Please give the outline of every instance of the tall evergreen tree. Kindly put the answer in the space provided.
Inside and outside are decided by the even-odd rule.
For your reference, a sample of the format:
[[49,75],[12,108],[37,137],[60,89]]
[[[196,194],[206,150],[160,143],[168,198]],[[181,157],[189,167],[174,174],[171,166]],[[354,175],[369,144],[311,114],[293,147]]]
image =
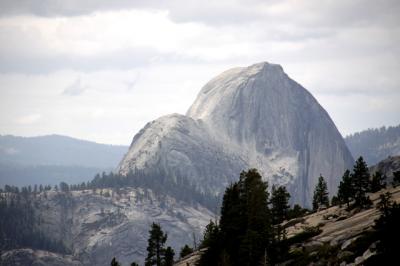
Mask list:
[[353,198],[354,192],[350,171],[348,170],[347,169],[343,175],[342,180],[339,185],[338,190],[338,196],[337,194],[340,203],[347,204],[347,207],[349,207],[349,204],[352,198]]
[[[267,261],[267,251],[271,237],[271,224],[270,213],[268,207],[268,198],[267,185],[262,179],[256,169],[250,169],[249,171],[241,173],[239,181],[228,187],[224,194],[223,203],[221,210],[220,229],[211,230],[207,228],[208,231],[216,232],[213,235],[218,237],[212,241],[203,241],[203,246],[208,248],[201,258],[200,265],[258,265]],[[211,223],[208,227],[215,226]]]
[[192,253],[193,253],[193,249],[186,244],[184,247],[183,246],[180,252],[180,258],[182,258]]
[[319,179],[314,191],[313,200],[313,209],[316,210],[321,207],[323,206],[328,207],[329,205],[329,200],[328,193],[327,184],[322,175],[320,175]]
[[207,248],[207,250],[202,255],[200,259],[199,264],[204,266],[209,265],[217,265],[220,254],[221,253],[223,240],[218,225],[212,221],[210,221],[210,222],[206,227],[204,233],[203,239],[200,245],[200,248]]
[[149,235],[147,251],[147,256],[145,260],[145,264],[146,266],[150,266],[154,265],[161,266],[163,261],[163,259],[165,252],[164,246],[166,242],[167,238],[167,234],[165,234],[162,230],[160,225],[152,222],[151,229],[149,232]]
[[391,200],[391,193],[380,194],[380,201],[377,205],[377,208],[380,210],[381,214],[380,218],[375,221],[375,226],[373,227],[377,230],[377,234],[379,237],[379,241],[377,245],[377,255],[371,259],[376,259],[369,265],[393,265],[394,262],[398,260],[398,256],[399,250],[398,241],[400,237],[400,205],[395,202]]
[[270,199],[271,207],[271,211],[272,223],[274,224],[273,229],[272,245],[273,249],[270,249],[270,256],[274,262],[281,259],[287,254],[287,248],[284,244],[284,240],[286,239],[286,232],[285,228],[280,225],[284,220],[288,218],[288,212],[290,208],[288,203],[290,196],[285,187],[281,186],[277,187],[274,185],[271,192],[271,201]]
[[269,196],[267,183],[262,181],[262,178],[256,169],[251,169],[246,172],[242,172],[239,181],[239,188],[242,192],[241,199],[242,211],[244,214],[244,218],[247,218],[246,231],[240,247],[239,255],[240,253],[240,265],[256,265],[261,263],[266,260],[266,251],[268,247],[268,239],[270,239],[271,227],[271,219],[268,204],[268,200]]
[[225,244],[226,256],[226,260],[238,261],[240,242],[236,237],[244,235],[247,221],[245,217],[245,212],[241,208],[240,192],[238,183],[234,183],[226,189],[223,199],[221,210],[220,229],[222,235],[221,236]]
[[370,201],[366,194],[366,193],[370,191],[370,176],[369,171],[367,165],[362,156],[360,156],[357,160],[355,164],[353,169],[352,180],[352,186],[354,190],[355,207],[356,206],[363,207],[369,205]]
[[287,192],[286,187],[282,186],[277,187],[274,185],[272,186],[271,197],[271,210],[272,220],[273,224],[278,224],[283,222],[287,217],[290,207],[288,203],[290,198],[290,194]]
[[370,191],[373,193],[377,192],[384,188],[386,188],[385,177],[386,176],[383,176],[381,172],[378,171],[372,175],[370,186]]
[[163,266],[173,266],[174,261],[174,257],[175,253],[173,249],[169,246],[165,249],[163,261]]

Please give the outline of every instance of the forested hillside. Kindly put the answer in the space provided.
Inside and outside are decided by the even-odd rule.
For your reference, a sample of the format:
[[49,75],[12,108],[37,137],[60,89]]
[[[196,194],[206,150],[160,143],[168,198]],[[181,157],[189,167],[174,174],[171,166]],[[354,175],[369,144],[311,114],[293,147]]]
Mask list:
[[370,129],[366,130],[350,135],[345,138],[345,141],[352,154],[355,159],[362,155],[368,164],[371,165],[375,164],[384,159],[390,156],[400,155],[400,125],[396,126],[390,127],[383,127],[376,129]]

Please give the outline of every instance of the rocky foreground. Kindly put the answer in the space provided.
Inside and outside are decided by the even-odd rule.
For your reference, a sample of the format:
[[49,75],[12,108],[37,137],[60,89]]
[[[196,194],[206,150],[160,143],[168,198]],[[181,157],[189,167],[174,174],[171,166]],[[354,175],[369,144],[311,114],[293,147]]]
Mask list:
[[367,233],[372,231],[376,220],[381,215],[376,206],[379,201],[379,195],[387,192],[391,193],[393,201],[400,203],[400,187],[396,188],[385,189],[370,195],[373,205],[370,209],[360,211],[356,209],[350,211],[346,210],[346,206],[335,206],[298,219],[293,220],[286,223],[287,226],[288,238],[293,237],[303,232],[309,228],[313,228],[317,227],[321,230],[319,234],[300,244],[292,246],[292,253],[299,249],[304,249],[310,253],[318,251],[323,246],[335,248],[339,248],[338,255],[340,258],[355,256],[354,262],[349,264],[344,263],[343,265],[361,265],[366,259],[375,254],[374,249],[377,243],[372,243],[363,250],[349,251],[355,241]]
[[[345,206],[334,206],[308,215],[285,222],[281,225],[286,228],[287,236],[288,240],[296,238],[300,240],[292,245],[289,252],[293,254],[307,254],[307,256],[314,256],[317,262],[311,265],[326,265],[327,262],[317,256],[335,256],[335,263],[342,265],[362,265],[365,260],[376,254],[376,242],[369,243],[367,237],[368,233],[373,231],[375,220],[379,218],[380,214],[375,205],[379,202],[379,196],[384,193],[388,192],[392,195],[392,200],[400,204],[400,187],[385,189],[370,195],[373,205],[370,209],[360,210],[355,209],[348,211]],[[176,266],[195,266],[201,256],[198,251],[176,262]],[[294,261],[287,261],[282,265],[293,265]]]

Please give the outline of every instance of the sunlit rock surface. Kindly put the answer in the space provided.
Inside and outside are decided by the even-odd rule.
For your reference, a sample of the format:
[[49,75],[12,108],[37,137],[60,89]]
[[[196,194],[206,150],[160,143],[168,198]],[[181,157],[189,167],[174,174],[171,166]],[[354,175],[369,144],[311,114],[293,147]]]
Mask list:
[[328,187],[331,194],[336,193],[338,183],[345,169],[352,168],[353,159],[334,123],[312,95],[300,85],[288,77],[280,65],[260,63],[248,67],[236,68],[226,71],[209,81],[202,89],[186,115],[175,114],[162,117],[147,124],[134,138],[128,152],[118,167],[118,173],[127,174],[131,171],[142,170],[149,173],[153,171],[164,172],[173,179],[177,176],[184,176],[200,190],[219,193],[231,182],[237,179],[239,172],[253,167],[259,169],[265,179],[275,184],[287,185],[294,202],[309,206],[317,178],[321,174],[327,179]]

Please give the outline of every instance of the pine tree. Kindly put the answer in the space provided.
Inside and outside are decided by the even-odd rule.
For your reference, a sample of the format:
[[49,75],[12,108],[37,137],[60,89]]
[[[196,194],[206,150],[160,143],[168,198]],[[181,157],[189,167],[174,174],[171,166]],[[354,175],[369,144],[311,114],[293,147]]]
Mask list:
[[304,208],[297,204],[296,204],[292,207],[294,208],[289,209],[288,214],[288,219],[292,219],[304,216],[308,211],[308,209]]
[[328,207],[329,205],[329,200],[328,193],[327,184],[322,175],[320,175],[319,179],[314,191],[313,200],[313,209],[316,210],[323,206]]
[[246,172],[242,172],[239,181],[239,189],[242,192],[241,199],[242,212],[245,214],[243,218],[247,218],[246,231],[240,246],[239,255],[239,265],[256,265],[266,260],[265,255],[268,245],[268,241],[271,237],[271,220],[268,203],[269,194],[267,188],[267,183],[262,181],[262,178],[256,169],[251,169]]
[[357,160],[355,165],[354,165],[352,177],[352,186],[354,190],[354,192],[355,206],[362,207],[364,207],[370,204],[370,201],[366,194],[366,193],[370,191],[370,177],[368,168],[362,156],[360,156]]
[[272,261],[277,261],[282,259],[287,253],[287,246],[283,243],[286,238],[286,230],[281,224],[284,220],[288,218],[288,214],[290,207],[288,203],[290,196],[285,187],[281,186],[277,187],[275,185],[272,187],[270,205],[271,203],[271,212],[272,222],[274,225],[272,229],[272,243],[271,245],[273,248],[269,250],[269,255]]
[[372,258],[377,258],[369,265],[392,265],[394,261],[397,261],[398,257],[399,248],[398,247],[398,240],[400,237],[400,205],[395,202],[391,200],[391,194],[387,192],[387,193],[380,195],[380,201],[377,205],[377,207],[380,211],[381,215],[380,218],[375,221],[374,227],[377,231],[377,235],[379,236],[379,240],[377,246],[377,255]]
[[338,193],[337,197],[338,197],[340,203],[347,204],[347,207],[349,207],[349,204],[354,194],[353,184],[352,181],[350,173],[349,169],[348,171],[347,169],[343,175],[342,180],[339,185],[338,189]]
[[244,235],[246,228],[247,219],[244,215],[246,214],[242,210],[240,197],[239,184],[235,183],[227,188],[224,194],[223,199],[221,210],[220,229],[222,235],[221,236],[225,244],[226,254],[225,259],[234,261],[238,260],[238,255],[240,244],[238,237]]
[[397,172],[393,172],[393,180],[392,184],[394,188],[395,187],[400,184],[400,171],[395,171]]
[[272,186],[271,199],[271,208],[272,220],[273,224],[277,224],[281,223],[286,219],[287,219],[288,212],[290,207],[288,203],[290,196],[291,195],[287,192],[286,187],[280,185],[277,189],[276,185]]
[[263,182],[261,177],[255,168],[241,173],[239,181],[231,185],[225,192],[221,209],[220,228],[211,222],[206,229],[205,237],[202,243],[202,247],[207,247],[207,251],[201,256],[200,265],[259,265],[266,262],[270,246],[272,235],[271,220],[268,205],[268,198],[267,183]]
[[336,206],[340,204],[340,200],[339,200],[338,196],[333,196],[331,200],[331,206]]
[[111,262],[111,266],[121,266],[121,264],[117,261],[115,257],[114,257]]
[[61,191],[63,192],[67,192],[69,191],[69,187],[67,183],[63,182],[60,182],[59,186]]
[[133,262],[129,265],[132,266],[139,266],[139,264],[135,262]]
[[370,185],[370,191],[373,193],[377,192],[384,188],[386,188],[386,186],[385,181],[384,183],[385,178],[382,174],[381,172],[377,171],[377,172],[373,174]]
[[165,249],[163,261],[163,266],[173,266],[174,261],[174,257],[175,253],[173,249],[169,246]]
[[193,253],[193,249],[191,248],[186,244],[184,247],[183,246],[180,252],[180,258],[182,258],[192,253]]
[[199,265],[217,265],[218,263],[218,259],[220,258],[220,254],[222,250],[221,247],[223,242],[219,228],[217,224],[212,221],[210,221],[210,222],[206,227],[204,233],[203,239],[200,245],[200,248],[207,248],[207,249],[201,257],[199,263]]
[[150,266],[154,265],[161,266],[162,264],[163,259],[165,251],[164,246],[166,242],[167,238],[167,236],[162,230],[160,225],[152,222],[151,229],[149,232],[150,236],[149,235],[147,251],[148,252],[147,256],[145,260],[145,264],[146,266]]

